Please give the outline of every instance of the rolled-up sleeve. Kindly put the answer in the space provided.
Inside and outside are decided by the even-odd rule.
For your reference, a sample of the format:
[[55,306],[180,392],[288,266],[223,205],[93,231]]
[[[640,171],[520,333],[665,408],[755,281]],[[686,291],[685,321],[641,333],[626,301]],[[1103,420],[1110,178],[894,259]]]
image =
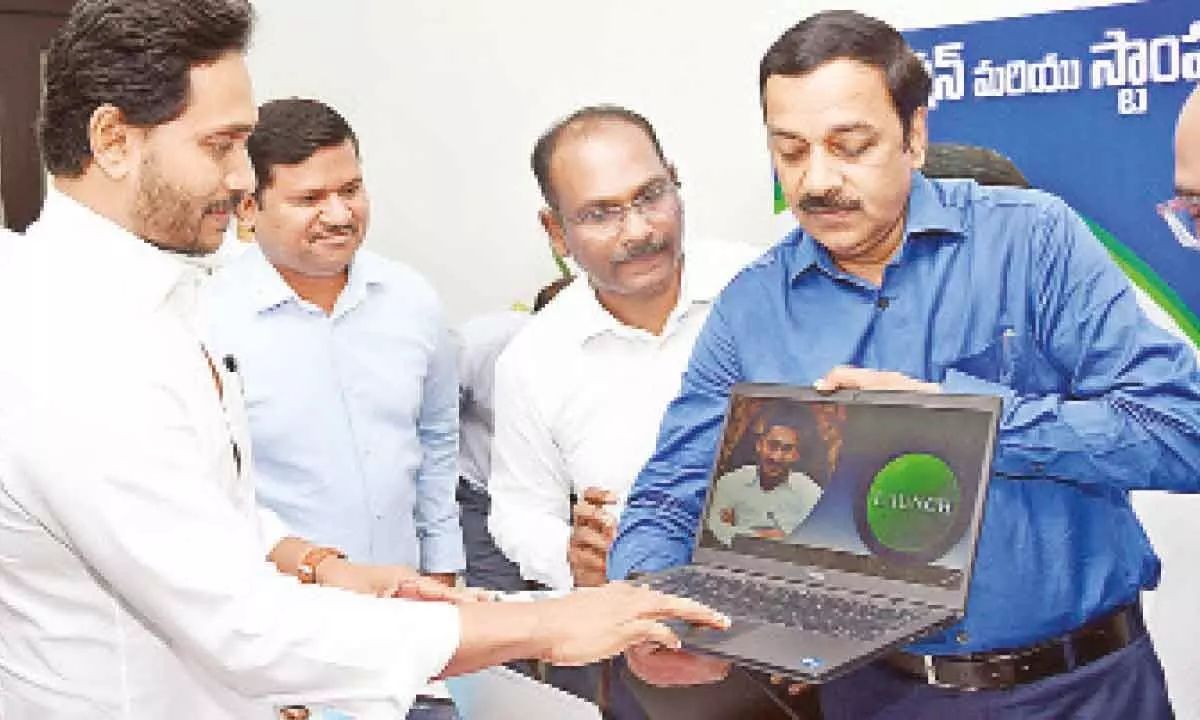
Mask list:
[[1150,321],[1140,309],[1130,285],[1085,224],[1066,204],[1056,200],[1047,207],[1037,228],[1040,253],[1036,258],[1038,287],[1029,289],[1043,310],[1035,338],[1008,337],[1010,361],[1032,363],[1040,353],[1069,376],[1069,388],[1063,393],[1041,394],[1022,392],[953,369],[942,382],[945,391],[999,395],[1004,403],[994,470],[1010,477],[1048,478],[1088,484],[1104,484],[1126,490],[1147,489],[1200,492],[1200,379],[1193,350]]
[[415,513],[417,532],[420,539],[421,570],[428,573],[457,573],[466,566],[456,493],[458,473],[458,427],[459,393],[456,344],[449,330],[441,328],[424,382],[418,428],[422,459],[416,480],[417,494]]

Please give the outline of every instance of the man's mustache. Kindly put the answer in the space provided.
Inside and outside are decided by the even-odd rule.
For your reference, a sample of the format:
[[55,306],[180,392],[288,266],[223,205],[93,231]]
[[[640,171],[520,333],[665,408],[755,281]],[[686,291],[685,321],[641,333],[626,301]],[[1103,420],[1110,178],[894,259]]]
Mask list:
[[357,223],[351,222],[351,223],[332,225],[324,225],[311,235],[312,240],[317,240],[331,238],[341,238],[354,235],[358,232],[358,227]]
[[625,245],[611,258],[614,265],[638,259],[646,256],[660,253],[670,248],[672,244],[666,237],[657,237],[636,245]]
[[861,202],[853,199],[844,197],[835,192],[816,195],[805,195],[796,202],[795,209],[800,212],[856,211],[861,209]]

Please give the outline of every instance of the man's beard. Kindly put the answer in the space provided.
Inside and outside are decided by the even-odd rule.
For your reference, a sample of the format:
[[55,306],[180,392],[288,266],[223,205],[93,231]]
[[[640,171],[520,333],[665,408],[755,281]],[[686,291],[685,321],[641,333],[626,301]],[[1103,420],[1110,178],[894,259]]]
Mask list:
[[782,470],[777,470],[774,476],[770,475],[766,467],[760,464],[758,467],[759,483],[763,490],[769,492],[782,485],[788,480],[789,473],[786,469]]
[[158,169],[158,164],[153,155],[143,160],[134,210],[134,218],[138,233],[146,242],[165,251],[192,256],[207,255],[216,249],[203,247],[200,236],[201,226],[206,213],[213,211],[231,211],[232,200],[228,199],[207,203],[200,201],[168,182]]

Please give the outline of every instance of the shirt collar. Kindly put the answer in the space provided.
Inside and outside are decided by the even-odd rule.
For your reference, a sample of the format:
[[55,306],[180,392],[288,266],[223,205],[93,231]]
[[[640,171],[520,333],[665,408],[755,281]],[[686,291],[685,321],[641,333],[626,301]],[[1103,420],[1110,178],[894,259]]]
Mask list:
[[97,269],[104,269],[120,280],[113,283],[113,292],[138,305],[157,306],[179,287],[196,285],[200,279],[200,271],[188,264],[183,256],[160,249],[70,196],[51,186],[48,190],[41,215],[28,234],[35,235],[45,232],[50,240],[65,242],[71,245],[69,252],[89,256]]
[[[260,313],[267,312],[289,301],[301,305],[305,303],[262,252],[261,248],[256,244],[246,251],[244,261],[250,266],[252,275],[250,284],[254,289],[254,309]],[[352,309],[366,294],[369,288],[383,284],[387,281],[383,264],[375,257],[359,249],[355,254],[351,264],[347,284],[340,294],[333,315],[337,315]]]
[[[912,174],[912,184],[908,200],[905,223],[905,243],[915,236],[928,237],[948,241],[959,241],[965,236],[965,228],[960,214],[946,204],[938,186],[915,170]],[[828,251],[800,228],[796,228],[783,240],[796,246],[792,259],[791,276],[793,280],[815,265],[829,272],[836,272]]]
[[[599,301],[593,288],[585,277],[572,282],[554,301],[562,303],[564,314],[572,319],[566,330],[577,343],[582,346],[595,337],[607,333],[632,337],[654,337],[650,332],[626,325],[613,316]],[[727,270],[722,276],[721,268],[710,267],[713,263],[705,261],[704,253],[689,247],[685,252],[679,298],[664,327],[663,336],[670,335],[679,319],[696,305],[711,303],[723,288],[729,277]]]

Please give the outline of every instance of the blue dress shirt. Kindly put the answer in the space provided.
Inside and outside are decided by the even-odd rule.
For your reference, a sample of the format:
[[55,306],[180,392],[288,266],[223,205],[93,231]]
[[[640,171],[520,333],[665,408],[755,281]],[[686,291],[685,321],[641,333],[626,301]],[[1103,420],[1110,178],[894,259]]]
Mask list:
[[409,565],[431,573],[458,572],[465,564],[456,502],[458,389],[455,354],[435,291],[422,277],[407,267],[362,250],[356,252],[347,283],[330,315],[298,297],[255,246],[215,276],[205,295],[204,322],[208,348],[214,357],[234,356],[244,386],[260,502],[274,510],[294,532],[312,541],[341,548],[355,561]]
[[948,654],[1017,647],[1067,631],[1157,585],[1160,565],[1129,503],[1129,490],[1147,488],[1191,492],[1200,490],[1200,380],[1192,351],[1147,320],[1137,306],[1130,286],[1081,219],[1059,199],[1036,191],[981,187],[970,181],[930,181],[914,173],[903,246],[878,287],[838,269],[827,252],[799,228],[743,271],[720,296],[697,343],[680,393],[665,415],[654,455],[638,477],[610,556],[609,573],[614,577],[675,566],[688,561],[727,400],[735,381],[758,381],[810,385],[838,363],[897,372],[942,385],[943,391],[998,395],[1004,400],[989,495],[964,622],[908,648],[919,653]]

